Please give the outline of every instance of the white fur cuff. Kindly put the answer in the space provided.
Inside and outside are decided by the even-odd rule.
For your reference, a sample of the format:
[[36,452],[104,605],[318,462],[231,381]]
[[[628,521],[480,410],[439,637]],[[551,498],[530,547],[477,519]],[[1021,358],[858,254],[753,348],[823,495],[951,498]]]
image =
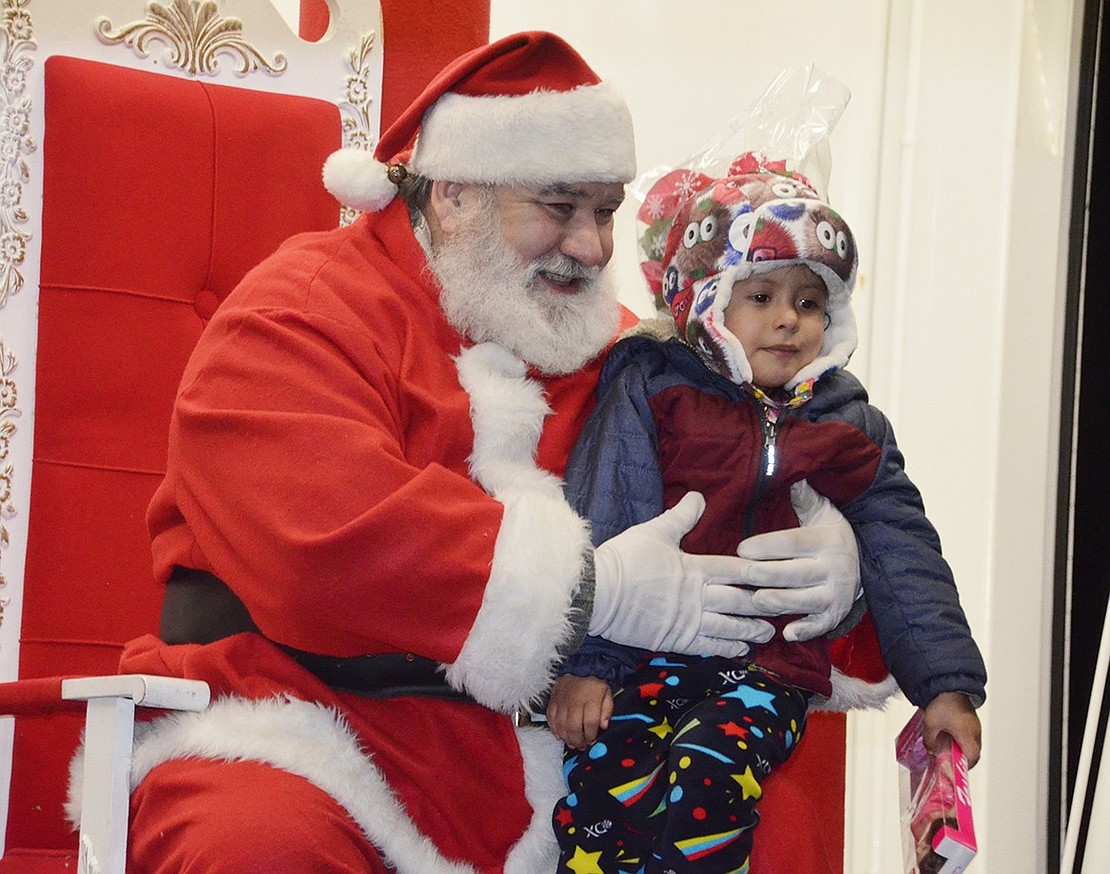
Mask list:
[[461,385],[470,394],[474,444],[470,460],[471,476],[505,506],[490,574],[480,611],[456,662],[446,668],[447,681],[493,709],[508,711],[539,696],[549,686],[561,645],[572,636],[571,608],[590,543],[588,527],[564,500],[561,479],[535,465],[536,447],[549,409],[540,384],[528,378],[524,364],[497,344],[485,343],[464,350],[456,360]]

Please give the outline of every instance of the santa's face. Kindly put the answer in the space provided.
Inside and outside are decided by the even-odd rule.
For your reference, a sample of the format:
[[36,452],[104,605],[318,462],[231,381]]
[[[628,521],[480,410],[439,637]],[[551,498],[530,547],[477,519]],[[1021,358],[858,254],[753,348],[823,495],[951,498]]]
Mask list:
[[571,373],[601,351],[613,336],[620,316],[612,278],[604,269],[612,254],[612,216],[623,195],[623,186],[593,183],[544,189],[478,188],[465,213],[459,216],[453,230],[433,251],[429,262],[441,284],[441,304],[450,324],[474,342],[495,341],[546,373]]
[[[500,232],[507,246],[526,262],[559,257],[571,259],[587,270],[603,268],[610,261],[613,251],[613,216],[625,197],[623,185],[606,183],[561,183],[542,187],[519,187],[495,186],[492,190]],[[574,278],[552,271],[541,271],[537,278],[558,294],[573,294],[581,289]]]

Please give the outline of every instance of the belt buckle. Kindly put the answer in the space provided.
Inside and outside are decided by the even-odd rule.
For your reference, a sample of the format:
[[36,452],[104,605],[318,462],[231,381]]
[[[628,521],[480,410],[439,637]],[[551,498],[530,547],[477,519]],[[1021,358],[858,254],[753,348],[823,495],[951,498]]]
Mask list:
[[515,727],[520,728],[535,727],[546,728],[547,720],[543,715],[536,713],[525,707],[516,707],[511,714],[511,718]]

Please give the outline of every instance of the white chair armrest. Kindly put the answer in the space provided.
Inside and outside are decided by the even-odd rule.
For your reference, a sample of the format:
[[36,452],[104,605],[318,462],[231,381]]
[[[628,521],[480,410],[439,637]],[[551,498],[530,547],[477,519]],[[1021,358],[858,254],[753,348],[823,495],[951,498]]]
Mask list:
[[74,678],[63,680],[61,686],[63,698],[69,700],[86,700],[105,698],[129,698],[136,706],[140,706],[189,711],[198,711],[206,709],[210,700],[210,692],[207,682],[152,675],[130,674]]
[[79,870],[83,874],[124,874],[125,869],[135,706],[199,712],[208,706],[211,692],[206,682],[176,678],[133,674],[75,678],[62,680],[62,698],[86,701],[86,715],[80,823]]

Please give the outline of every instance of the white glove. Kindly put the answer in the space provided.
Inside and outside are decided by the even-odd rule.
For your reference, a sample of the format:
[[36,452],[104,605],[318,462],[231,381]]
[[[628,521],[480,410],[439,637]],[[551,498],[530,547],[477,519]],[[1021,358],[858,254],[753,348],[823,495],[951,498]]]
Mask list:
[[835,506],[803,480],[791,487],[791,499],[803,527],[756,535],[742,542],[737,551],[742,558],[754,559],[744,577],[745,584],[760,587],[752,596],[755,615],[807,614],[784,627],[783,636],[788,641],[808,640],[828,633],[847,616],[861,591],[858,548],[851,526]]
[[669,510],[652,520],[630,527],[595,549],[596,590],[589,632],[623,644],[644,649],[689,654],[736,656],[748,652],[750,643],[766,642],[774,633],[768,622],[743,616],[752,613],[752,593],[732,584],[740,581],[749,563],[731,556],[685,554],[679,548],[679,541],[697,522],[706,506],[702,494],[691,492]]

